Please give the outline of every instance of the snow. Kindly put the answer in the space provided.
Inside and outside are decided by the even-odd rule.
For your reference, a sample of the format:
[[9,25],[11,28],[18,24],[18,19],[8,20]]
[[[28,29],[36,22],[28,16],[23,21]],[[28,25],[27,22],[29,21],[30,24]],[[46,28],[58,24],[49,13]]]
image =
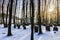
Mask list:
[[[12,36],[7,36],[7,32],[8,28],[4,28],[3,25],[4,24],[0,25],[0,40],[30,40],[31,38],[31,28],[30,30],[31,25],[25,27],[27,27],[26,31],[25,29],[24,31],[22,25],[20,29],[17,29],[19,28],[14,29],[12,24],[11,28],[12,27],[11,31],[12,29]],[[60,27],[58,25],[58,32],[54,33],[53,28],[55,26],[51,27],[50,28],[51,31],[49,32],[50,31],[46,31],[45,26],[42,26],[42,28],[43,34],[38,35],[38,33],[34,33],[34,40],[60,40]]]

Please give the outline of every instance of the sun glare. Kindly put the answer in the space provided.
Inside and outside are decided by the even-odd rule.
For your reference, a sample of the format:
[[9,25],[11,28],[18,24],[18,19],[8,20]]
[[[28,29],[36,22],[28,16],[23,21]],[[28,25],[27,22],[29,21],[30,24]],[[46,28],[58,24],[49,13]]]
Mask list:
[[53,11],[54,8],[49,8],[48,11],[49,13]]
[[53,12],[54,8],[54,6],[52,4],[49,9],[48,7],[48,12],[51,13],[49,12]]

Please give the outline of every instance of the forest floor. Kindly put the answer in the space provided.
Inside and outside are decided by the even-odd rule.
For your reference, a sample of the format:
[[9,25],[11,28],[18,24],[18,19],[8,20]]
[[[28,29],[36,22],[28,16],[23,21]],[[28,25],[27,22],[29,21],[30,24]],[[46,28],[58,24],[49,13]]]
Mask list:
[[[22,25],[20,29],[17,29],[19,28],[14,29],[12,24],[11,28],[12,27],[11,31],[12,29],[12,36],[7,36],[7,31],[8,29],[3,27],[3,25],[0,25],[0,40],[30,40],[31,38],[31,32],[30,25],[25,27],[27,27],[26,31],[25,29],[24,31]],[[50,30],[50,32],[45,30],[45,27],[43,25],[42,28],[43,34],[39,35],[37,34],[39,33],[34,33],[34,40],[60,40],[60,27],[58,27],[58,32],[54,33],[53,28],[54,27],[50,27],[51,32]]]

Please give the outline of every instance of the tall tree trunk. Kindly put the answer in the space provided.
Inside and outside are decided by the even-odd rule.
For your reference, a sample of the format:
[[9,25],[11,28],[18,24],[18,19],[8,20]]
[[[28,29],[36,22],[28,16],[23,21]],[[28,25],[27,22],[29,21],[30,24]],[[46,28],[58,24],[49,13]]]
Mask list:
[[50,25],[48,23],[48,18],[47,7],[49,6],[51,1],[50,0],[46,6],[47,1],[45,0],[46,10],[45,8],[46,18],[46,30],[49,31],[50,31]]
[[23,0],[23,28],[26,29],[25,24],[25,0]]
[[31,40],[34,40],[34,0],[30,0],[30,3],[32,8],[31,19]]
[[[44,25],[44,21],[45,23],[44,19],[44,15],[45,7],[44,10],[43,10],[42,10],[43,16],[43,20],[42,24]],[[42,9],[43,9],[43,0],[42,1]]]
[[[3,0],[2,5],[2,23],[5,24],[4,21],[4,0]],[[5,26],[4,27],[5,29]]]
[[[18,18],[18,24],[17,25],[19,30],[20,29],[20,23],[19,23],[20,18]],[[19,4],[19,10],[20,10],[20,4]],[[19,2],[20,3],[20,1]],[[18,14],[20,14],[18,13]],[[18,16],[19,17],[19,15]]]
[[17,6],[17,1],[19,0],[16,0],[15,9],[14,17],[13,20],[14,24],[14,28],[16,28],[15,21],[16,10]]
[[8,28],[8,32],[7,36],[11,36],[12,35],[11,30],[11,22],[12,16],[12,12],[13,0],[9,0],[9,21]]
[[[46,2],[44,5],[43,16],[43,25],[45,25],[45,20],[44,16],[46,9]],[[42,0],[42,1],[43,1],[44,0]]]
[[31,0],[30,1],[30,5],[29,3],[30,7],[29,6],[30,9],[30,25],[31,23]]
[[58,4],[58,0],[57,1],[57,26],[59,23],[59,9]]
[[7,23],[8,19],[7,21],[8,17],[8,12],[9,6],[9,2],[8,2],[6,14],[6,28],[8,26]]
[[41,19],[40,8],[40,0],[38,0],[38,20],[39,30],[39,34],[42,34],[41,23]]
[[28,4],[28,0],[26,0],[26,25],[28,23],[27,20],[28,22],[27,17],[28,19],[27,14],[27,10]]
[[47,15],[46,10],[47,12],[46,8],[47,4],[46,6],[46,0],[45,1],[45,7],[46,19],[46,26],[47,24]]

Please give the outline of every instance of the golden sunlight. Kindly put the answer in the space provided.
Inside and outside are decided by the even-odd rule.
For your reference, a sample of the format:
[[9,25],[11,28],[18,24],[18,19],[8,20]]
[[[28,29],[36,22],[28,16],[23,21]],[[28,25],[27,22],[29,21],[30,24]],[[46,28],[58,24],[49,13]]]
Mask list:
[[53,12],[54,8],[49,8],[48,11],[48,13]]
[[53,13],[54,7],[52,4],[48,9],[48,10],[49,15],[52,11]]

